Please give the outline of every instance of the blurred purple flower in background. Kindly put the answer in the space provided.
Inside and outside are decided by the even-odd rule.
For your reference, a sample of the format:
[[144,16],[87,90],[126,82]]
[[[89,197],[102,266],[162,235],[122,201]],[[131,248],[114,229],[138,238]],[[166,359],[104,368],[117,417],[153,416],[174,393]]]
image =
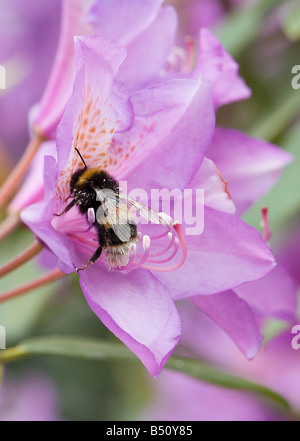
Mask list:
[[47,77],[53,62],[59,32],[60,2],[56,0],[49,2],[42,0],[30,0],[26,2],[18,0],[1,0],[0,39],[0,64],[6,67],[7,89],[0,92],[0,143],[6,147],[6,152],[14,162],[21,154],[29,140],[28,117],[29,110],[40,97],[46,84]]
[[13,376],[5,375],[5,380],[1,386],[0,395],[0,421],[57,421],[61,420],[59,413],[58,391],[50,378],[43,373],[37,372],[31,372],[23,375],[22,378]]
[[263,421],[271,421],[278,420],[279,415],[269,409],[258,400],[249,394],[227,389],[201,382],[194,378],[178,373],[165,370],[162,373],[156,384],[153,384],[153,401],[140,416],[140,420],[165,421]]

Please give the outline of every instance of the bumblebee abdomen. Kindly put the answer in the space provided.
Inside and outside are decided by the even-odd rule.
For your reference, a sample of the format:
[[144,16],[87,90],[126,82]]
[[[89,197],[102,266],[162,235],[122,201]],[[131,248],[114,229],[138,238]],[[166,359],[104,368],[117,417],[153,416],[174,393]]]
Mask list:
[[[104,247],[111,246],[115,246],[124,245],[124,242],[120,239],[111,226],[108,222],[105,222],[101,223],[96,223],[94,224],[97,231],[98,239],[99,243]],[[136,238],[137,236],[137,228],[135,224],[130,224],[130,240]]]

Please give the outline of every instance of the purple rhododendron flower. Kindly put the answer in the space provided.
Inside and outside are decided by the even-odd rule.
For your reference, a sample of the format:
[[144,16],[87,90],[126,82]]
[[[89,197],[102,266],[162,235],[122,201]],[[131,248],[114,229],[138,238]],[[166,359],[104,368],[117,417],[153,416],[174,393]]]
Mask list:
[[[226,185],[214,163],[205,156],[209,151],[214,131],[214,92],[211,87],[215,78],[166,78],[148,87],[129,94],[121,79],[133,73],[132,65],[126,72],[126,50],[118,43],[100,36],[88,36],[75,39],[77,70],[73,94],[67,105],[58,128],[57,145],[57,160],[52,156],[46,156],[44,169],[45,195],[44,200],[25,209],[22,213],[22,220],[58,258],[58,265],[62,271],[69,273],[86,264],[98,245],[92,217],[82,215],[75,204],[69,211],[59,217],[69,202],[71,177],[83,164],[77,149],[89,168],[105,169],[118,181],[126,182],[128,190],[141,189],[149,192],[153,189],[195,189],[204,188],[208,196],[206,204],[192,200],[195,208],[203,206],[205,223],[202,234],[188,235],[189,224],[183,219],[181,228],[176,222],[162,225],[137,224],[140,239],[133,254],[133,248],[128,249],[128,260],[113,271],[107,271],[107,249],[97,261],[79,274],[80,285],[91,308],[108,328],[136,353],[153,376],[157,376],[179,340],[181,330],[180,319],[173,300],[190,298],[232,336],[247,357],[253,357],[259,346],[261,337],[251,306],[237,295],[226,291],[244,283],[261,278],[274,267],[274,259],[268,246],[258,232],[234,215],[235,207],[226,189]],[[271,149],[281,167],[291,158],[273,146],[267,145],[267,151]],[[240,341],[236,331],[243,323],[247,323],[247,328]]]

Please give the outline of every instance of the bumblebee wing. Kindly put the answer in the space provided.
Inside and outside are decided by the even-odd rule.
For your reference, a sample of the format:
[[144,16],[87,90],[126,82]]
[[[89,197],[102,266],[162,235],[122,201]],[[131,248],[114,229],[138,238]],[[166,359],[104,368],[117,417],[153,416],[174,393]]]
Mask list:
[[164,213],[160,213],[154,210],[140,202],[139,202],[125,194],[120,193],[119,197],[128,207],[133,208],[136,212],[138,214],[142,217],[149,222],[156,224],[160,224],[168,227],[172,227],[173,221],[171,217]]
[[119,239],[123,242],[129,242],[131,238],[130,218],[129,211],[128,207],[123,202],[119,200],[119,195],[111,190],[102,190],[98,188],[95,188],[96,195],[101,204],[96,213],[97,222],[105,225],[108,224],[112,229]]

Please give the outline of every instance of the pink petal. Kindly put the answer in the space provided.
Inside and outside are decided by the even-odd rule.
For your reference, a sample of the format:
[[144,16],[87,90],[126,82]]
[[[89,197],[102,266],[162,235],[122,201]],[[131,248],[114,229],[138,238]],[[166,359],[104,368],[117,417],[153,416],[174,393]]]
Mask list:
[[135,38],[126,46],[127,52],[127,56],[120,70],[120,74],[122,79],[130,91],[135,91],[144,87],[150,80],[157,79],[159,73],[165,66],[166,61],[173,45],[176,31],[177,21],[177,17],[173,8],[168,7],[160,10],[155,20],[144,31]]
[[142,2],[139,0],[96,0],[91,10],[91,20],[99,33],[109,38],[120,42],[124,45],[126,45],[134,39],[148,27],[155,19],[159,10],[163,0],[149,0]]
[[229,213],[235,213],[235,206],[232,200],[230,195],[227,190],[227,183],[222,177],[217,167],[214,162],[205,157],[194,179],[191,184],[191,187],[195,189],[204,189],[204,197],[205,205],[212,208]]
[[111,41],[99,36],[88,36],[75,39],[77,66],[78,70],[72,97],[68,103],[58,129],[57,143],[58,147],[58,173],[60,173],[57,186],[58,190],[58,196],[62,203],[69,195],[69,183],[73,171],[83,166],[81,159],[75,150],[75,146],[79,150],[87,165],[92,164],[93,168],[109,169],[108,149],[114,132],[127,130],[132,123],[133,116],[131,103],[122,84],[118,79],[118,70],[126,55],[125,49],[117,43]]
[[274,269],[261,279],[242,285],[234,289],[234,291],[238,296],[246,301],[250,305],[260,314],[275,317],[279,319],[288,320],[292,321],[296,319],[297,307],[297,283],[280,263]]
[[186,236],[187,248],[187,259],[181,268],[169,273],[156,273],[156,277],[168,287],[174,299],[179,299],[196,295],[213,294],[233,288],[245,282],[259,279],[269,272],[274,266],[274,258],[268,246],[259,232],[234,215],[214,210],[206,207],[204,213],[204,230],[202,234]]
[[[165,188],[172,189],[176,188],[183,189],[191,182],[199,167],[210,142],[214,128],[214,113],[212,105],[209,85],[205,82],[198,82],[191,80],[177,79],[147,89],[132,96],[132,101],[136,118],[130,131],[114,137],[113,143],[116,151],[124,151],[120,156],[124,158],[122,167],[115,172],[119,180],[126,180],[136,188],[151,189]],[[126,161],[126,152],[131,155]]]
[[243,80],[238,74],[238,65],[228,52],[225,49],[216,37],[207,29],[204,28],[200,30],[199,37],[198,51],[195,69],[192,76],[197,77],[203,75],[211,80],[215,107],[219,107],[232,102],[249,98],[251,94],[250,90]]
[[108,272],[95,265],[79,273],[81,286],[90,307],[106,326],[136,354],[153,376],[157,376],[177,344],[181,330],[179,315],[168,292],[164,287],[151,273],[144,270],[136,270],[126,274],[119,272]]
[[61,270],[67,273],[74,271],[74,261],[76,265],[76,254],[71,240],[65,235],[55,230],[51,224],[51,220],[53,217],[53,208],[51,202],[55,188],[56,168],[56,159],[50,156],[45,157],[44,173],[45,195],[44,200],[25,208],[21,213],[21,219],[34,233],[40,241],[42,241],[60,260],[60,265]]
[[195,296],[190,299],[219,326],[227,333],[236,344],[244,355],[249,359],[253,358],[259,349],[262,337],[260,334],[258,325],[255,319],[254,313],[246,302],[238,297],[233,291],[227,291],[209,296]]
[[75,75],[74,43],[73,38],[76,35],[84,35],[93,31],[87,19],[87,15],[89,10],[90,1],[74,0],[64,0],[62,11],[62,24],[59,43],[52,70],[44,93],[37,110],[34,125],[43,135],[50,137],[54,135],[56,127],[63,112],[65,106],[72,93],[73,83]]
[[265,141],[256,139],[236,130],[229,129],[217,128],[211,145],[208,152],[208,156],[215,162],[222,175],[228,182],[228,189],[237,207],[239,214],[251,206],[253,202],[260,198],[263,194],[267,193],[280,177],[283,167],[292,161],[292,156],[283,150]]
[[190,0],[187,2],[176,2],[175,6],[178,12],[179,18],[179,30],[180,36],[179,43],[182,43],[186,35],[190,35],[197,39],[199,33],[199,29],[204,27],[213,28],[222,18],[224,14],[224,5],[218,0]]
[[300,284],[300,234],[299,223],[296,218],[295,224],[291,225],[291,227],[287,229],[281,234],[280,239],[278,236],[277,253],[279,262],[283,264],[288,271],[299,286]]

